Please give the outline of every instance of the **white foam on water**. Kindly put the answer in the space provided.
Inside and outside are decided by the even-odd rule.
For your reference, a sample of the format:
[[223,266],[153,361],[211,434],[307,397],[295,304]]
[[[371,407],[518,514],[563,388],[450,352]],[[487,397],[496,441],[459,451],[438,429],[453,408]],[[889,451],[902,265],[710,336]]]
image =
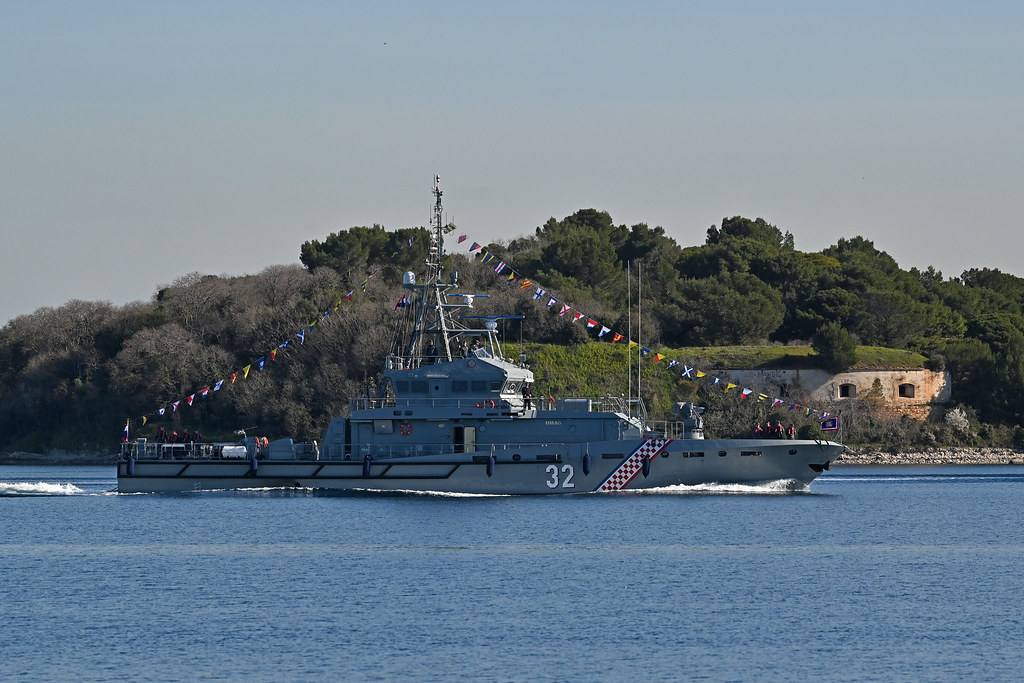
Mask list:
[[648,489],[632,490],[627,489],[624,493],[631,493],[647,495],[691,495],[695,494],[706,495],[746,495],[787,494],[806,491],[809,486],[791,479],[782,479],[756,485],[740,484],[705,483],[694,485],[675,485]]
[[457,498],[482,498],[507,497],[511,494],[493,494],[477,493],[455,492],[431,491],[413,490],[399,489],[393,490],[371,489],[355,489],[361,492],[383,493],[398,494],[414,496],[434,497]]
[[85,492],[73,484],[60,484],[40,482],[35,483],[21,482],[0,482],[0,496],[17,496],[21,495],[36,496],[46,496],[77,495]]

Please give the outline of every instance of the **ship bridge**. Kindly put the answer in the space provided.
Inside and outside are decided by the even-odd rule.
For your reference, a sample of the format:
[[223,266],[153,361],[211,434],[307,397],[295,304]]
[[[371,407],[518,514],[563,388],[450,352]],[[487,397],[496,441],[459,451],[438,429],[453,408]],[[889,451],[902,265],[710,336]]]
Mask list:
[[465,358],[407,369],[386,369],[384,375],[390,382],[390,388],[395,405],[458,404],[472,405],[476,402],[492,402],[513,413],[520,413],[530,407],[527,403],[534,377],[530,370],[493,356],[487,348],[481,348],[469,352]]

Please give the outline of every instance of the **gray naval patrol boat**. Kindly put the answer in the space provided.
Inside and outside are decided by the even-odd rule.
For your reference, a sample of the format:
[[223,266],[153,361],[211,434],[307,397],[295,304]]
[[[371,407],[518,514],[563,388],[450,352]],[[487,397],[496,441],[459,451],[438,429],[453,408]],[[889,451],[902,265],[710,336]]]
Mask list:
[[426,277],[420,283],[410,271],[404,278],[413,318],[408,338],[384,361],[383,389],[376,397],[351,398],[349,416],[333,418],[320,444],[250,438],[234,444],[153,443],[140,439],[123,444],[117,467],[118,491],[140,492],[297,487],[319,489],[500,494],[532,494],[601,493],[709,483],[756,485],[781,481],[794,490],[805,487],[843,452],[844,445],[830,441],[758,439],[704,439],[701,408],[685,403],[675,405],[676,422],[649,423],[640,400],[572,398],[536,401],[530,396],[534,377],[523,358],[505,359],[497,330],[499,320],[510,316],[472,315],[474,295],[458,294],[457,274],[442,275],[444,233],[440,192],[435,181],[435,207]]

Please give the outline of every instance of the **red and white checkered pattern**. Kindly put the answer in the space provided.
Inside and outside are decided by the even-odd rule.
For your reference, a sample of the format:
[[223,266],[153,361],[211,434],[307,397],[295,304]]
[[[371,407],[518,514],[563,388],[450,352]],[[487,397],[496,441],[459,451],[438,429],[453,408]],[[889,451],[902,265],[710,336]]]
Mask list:
[[618,491],[624,489],[642,469],[644,456],[652,460],[671,443],[672,439],[648,439],[615,470],[609,476],[596,490],[603,492],[608,491]]

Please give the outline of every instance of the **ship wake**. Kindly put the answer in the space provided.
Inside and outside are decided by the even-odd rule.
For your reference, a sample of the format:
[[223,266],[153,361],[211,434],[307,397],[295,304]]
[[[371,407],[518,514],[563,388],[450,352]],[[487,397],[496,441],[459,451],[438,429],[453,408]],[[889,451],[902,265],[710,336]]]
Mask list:
[[40,482],[35,483],[21,482],[0,482],[0,497],[35,496],[64,496],[85,494],[83,490],[72,484],[60,484]]
[[704,483],[693,485],[676,485],[631,491],[626,492],[642,495],[782,495],[808,492],[809,488],[808,484],[792,479],[781,479],[758,484],[716,483]]

